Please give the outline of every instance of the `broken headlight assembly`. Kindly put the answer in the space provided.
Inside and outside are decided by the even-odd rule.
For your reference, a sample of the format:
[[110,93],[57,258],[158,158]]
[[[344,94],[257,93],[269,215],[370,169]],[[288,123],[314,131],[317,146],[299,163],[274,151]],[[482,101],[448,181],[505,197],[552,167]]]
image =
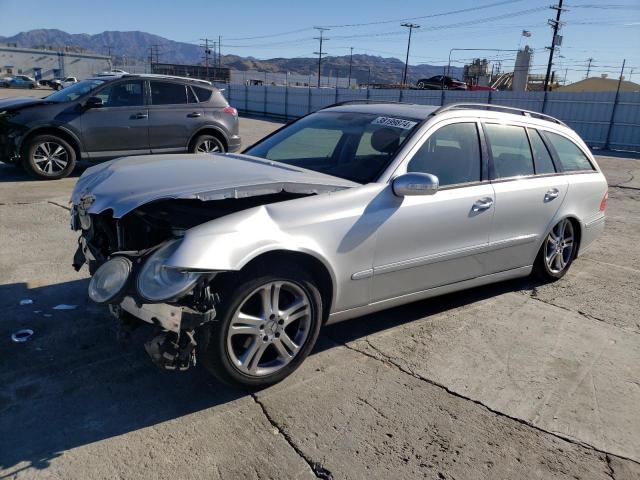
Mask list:
[[136,283],[138,292],[143,299],[153,302],[159,302],[177,298],[183,295],[192,289],[200,277],[200,273],[188,272],[184,272],[175,268],[167,267],[166,261],[178,248],[181,240],[171,240],[161,247],[148,257],[138,274]]
[[101,265],[96,271],[92,277],[88,289],[88,294],[91,300],[99,304],[109,303],[120,296],[125,291],[132,268],[132,262],[128,258],[120,256],[116,256]]

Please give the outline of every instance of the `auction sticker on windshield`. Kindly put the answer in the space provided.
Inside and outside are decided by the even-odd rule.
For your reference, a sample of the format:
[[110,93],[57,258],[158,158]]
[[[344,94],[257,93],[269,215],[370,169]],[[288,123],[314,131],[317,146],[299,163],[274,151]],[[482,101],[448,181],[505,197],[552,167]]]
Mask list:
[[373,120],[371,124],[378,125],[382,125],[390,127],[394,127],[408,130],[413,128],[418,122],[397,118],[380,116]]

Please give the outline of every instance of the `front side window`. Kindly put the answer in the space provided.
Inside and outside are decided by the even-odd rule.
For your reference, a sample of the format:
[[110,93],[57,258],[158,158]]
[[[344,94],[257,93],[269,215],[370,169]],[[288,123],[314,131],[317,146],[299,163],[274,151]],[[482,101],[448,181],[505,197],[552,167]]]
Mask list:
[[433,174],[438,177],[440,186],[477,182],[481,180],[481,157],[478,133],[476,124],[469,122],[448,125],[440,128],[428,138],[408,163],[407,171]]
[[533,129],[528,129],[531,146],[533,152],[536,174],[540,174],[555,173],[555,168],[551,156],[538,131]]
[[560,135],[549,132],[545,132],[545,135],[555,150],[558,158],[562,167],[563,171],[585,171],[594,170],[594,169],[589,160],[579,147],[570,140]]
[[524,127],[508,125],[490,124],[486,124],[484,128],[487,136],[493,167],[492,179],[532,175],[534,174],[534,168],[532,154]]
[[144,104],[143,83],[142,81],[129,81],[127,82],[118,82],[99,91],[95,96],[102,99],[104,107],[120,107],[141,106]]
[[158,105],[187,104],[186,86],[178,83],[166,82],[150,81],[151,91],[151,105]]
[[277,132],[243,153],[312,170],[360,183],[368,183],[376,180],[392,160],[396,152],[419,122],[418,120],[365,113],[348,113],[325,111],[310,115]]

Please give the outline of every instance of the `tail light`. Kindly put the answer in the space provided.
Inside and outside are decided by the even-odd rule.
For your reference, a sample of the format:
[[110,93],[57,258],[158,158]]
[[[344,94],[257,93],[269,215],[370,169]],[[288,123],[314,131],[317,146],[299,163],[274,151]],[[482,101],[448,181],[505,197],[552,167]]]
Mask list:
[[230,115],[237,116],[238,114],[237,109],[233,107],[229,106],[225,107],[223,110],[224,113],[232,114]]
[[600,207],[600,211],[605,211],[608,197],[608,191],[606,191],[601,201]]

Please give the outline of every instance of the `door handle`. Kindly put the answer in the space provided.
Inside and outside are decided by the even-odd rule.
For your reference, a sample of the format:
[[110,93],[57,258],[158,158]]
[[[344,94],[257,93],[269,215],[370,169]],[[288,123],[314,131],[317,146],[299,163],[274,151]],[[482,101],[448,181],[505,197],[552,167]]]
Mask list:
[[202,114],[198,112],[192,112],[187,115],[187,117],[193,118],[200,117]]
[[136,119],[143,119],[148,117],[149,116],[145,113],[139,112],[134,115],[135,120]]
[[472,211],[476,212],[486,210],[490,208],[493,204],[493,200],[490,198],[484,198],[476,201],[473,205]]
[[546,201],[550,201],[558,197],[560,192],[559,191],[557,188],[553,188],[548,191],[545,194],[544,200]]

